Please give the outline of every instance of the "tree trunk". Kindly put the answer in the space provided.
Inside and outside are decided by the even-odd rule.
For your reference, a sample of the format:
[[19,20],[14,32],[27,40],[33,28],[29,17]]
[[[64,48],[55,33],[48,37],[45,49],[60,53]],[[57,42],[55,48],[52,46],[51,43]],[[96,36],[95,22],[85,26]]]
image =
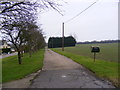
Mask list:
[[21,64],[22,63],[21,60],[21,55],[19,50],[18,53],[18,63]]
[[23,51],[21,51],[21,57],[23,57]]

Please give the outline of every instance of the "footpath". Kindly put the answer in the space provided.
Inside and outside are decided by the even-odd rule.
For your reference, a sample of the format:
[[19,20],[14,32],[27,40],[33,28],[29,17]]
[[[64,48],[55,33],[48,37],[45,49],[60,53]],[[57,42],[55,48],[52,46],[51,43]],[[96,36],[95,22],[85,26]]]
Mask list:
[[91,72],[85,68],[81,65],[66,57],[52,51],[53,50],[47,49],[46,49],[44,61],[44,66],[41,72],[37,75],[35,79],[33,80],[32,81],[31,86],[30,84],[29,88],[116,88],[108,81],[103,80],[97,77]]
[[100,79],[97,77],[91,72],[85,68],[81,65],[66,57],[54,52],[49,49],[46,49],[45,53],[44,64],[43,69],[38,71],[38,72],[32,74],[25,77],[25,78],[18,80],[13,81],[11,82],[5,83],[1,86],[4,88],[116,88],[108,81],[107,81]]

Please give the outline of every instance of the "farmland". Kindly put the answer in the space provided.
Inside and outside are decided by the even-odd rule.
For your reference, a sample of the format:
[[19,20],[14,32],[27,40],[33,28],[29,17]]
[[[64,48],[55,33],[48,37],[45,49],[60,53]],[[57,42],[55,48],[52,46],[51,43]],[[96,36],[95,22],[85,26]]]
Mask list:
[[[119,64],[120,66],[120,64],[117,63],[118,59],[118,44],[116,43],[112,43],[110,44],[84,44],[76,45],[76,47],[65,47],[65,51],[64,52],[60,49],[62,48],[56,48],[52,49],[52,50],[69,58],[70,58],[76,62],[82,65],[94,73],[99,77],[110,80],[114,85],[119,86],[120,86],[120,84],[118,80],[119,79],[118,66]],[[93,62],[93,54],[91,52],[91,46],[100,46],[101,52],[97,54],[97,58],[95,62]]]
[[[92,58],[93,58],[93,53],[91,53],[91,46],[99,46],[100,48],[100,54],[99,52],[96,56],[96,59],[100,59],[109,61],[116,62],[118,61],[118,44],[116,43],[110,43],[106,44],[77,44],[76,47],[65,47],[65,51],[68,52],[73,53],[79,55],[86,56]],[[59,51],[61,48],[58,48]]]

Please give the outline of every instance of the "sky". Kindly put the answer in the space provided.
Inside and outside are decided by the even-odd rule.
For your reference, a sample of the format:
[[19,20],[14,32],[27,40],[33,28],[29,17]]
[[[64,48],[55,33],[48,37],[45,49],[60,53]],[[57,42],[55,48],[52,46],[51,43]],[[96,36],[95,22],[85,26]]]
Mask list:
[[38,18],[37,22],[40,24],[42,24],[43,31],[45,36],[46,36],[46,42],[48,41],[49,37],[61,37],[62,35],[62,23],[65,22],[64,27],[65,32],[65,36],[67,36],[71,35],[75,37],[77,41],[77,42],[90,41],[99,40],[97,41],[104,40],[113,40],[118,39],[118,0],[97,0],[99,1],[87,10],[77,17],[68,22],[65,21],[67,21],[75,16],[89,6],[96,0],[63,0],[67,3],[63,3],[61,7],[58,7],[62,10],[63,16],[56,11],[54,10],[50,10],[43,13],[38,13]]

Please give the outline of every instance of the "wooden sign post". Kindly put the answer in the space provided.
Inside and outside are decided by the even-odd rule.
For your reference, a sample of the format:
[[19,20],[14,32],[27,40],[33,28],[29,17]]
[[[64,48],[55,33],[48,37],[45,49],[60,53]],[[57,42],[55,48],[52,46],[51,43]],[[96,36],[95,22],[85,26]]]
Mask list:
[[92,48],[91,52],[94,53],[94,63],[96,58],[96,53],[99,53],[100,52],[100,48],[98,47],[93,46],[90,48]]
[[95,63],[96,53],[96,52],[94,52],[94,61]]

